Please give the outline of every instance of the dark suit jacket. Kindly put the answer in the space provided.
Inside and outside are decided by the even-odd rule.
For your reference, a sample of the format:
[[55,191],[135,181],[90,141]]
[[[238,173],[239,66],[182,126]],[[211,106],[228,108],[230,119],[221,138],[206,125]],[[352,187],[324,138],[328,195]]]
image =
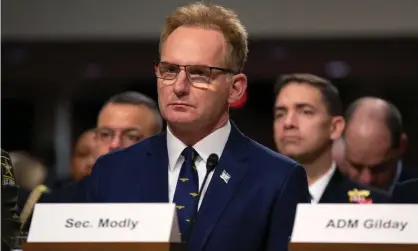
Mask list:
[[[297,203],[310,203],[307,180],[304,168],[297,163],[253,141],[242,134],[233,124],[231,133],[213,176],[200,208],[197,221],[194,226],[188,246],[189,250],[196,251],[204,250],[211,251],[255,251],[259,250],[280,251],[287,250],[289,239],[292,231]],[[108,154],[99,158],[93,168],[92,174],[81,182],[77,192],[76,198],[78,202],[168,202],[168,158],[166,138],[166,133],[161,133],[131,147]],[[232,176],[227,184],[219,177],[224,170]]]
[[348,192],[355,189],[360,190],[366,190],[370,191],[370,196],[367,198],[372,200],[372,203],[388,203],[390,200],[390,195],[386,193],[350,180],[349,178],[340,172],[337,167],[321,198],[318,203],[350,203]]
[[408,181],[403,182],[396,185],[392,195],[392,202],[395,203],[418,203],[418,178],[416,179],[412,179]]
[[406,166],[402,166],[402,170],[400,175],[397,181],[399,183],[400,183],[411,180],[412,179],[418,179],[418,169],[413,169]]

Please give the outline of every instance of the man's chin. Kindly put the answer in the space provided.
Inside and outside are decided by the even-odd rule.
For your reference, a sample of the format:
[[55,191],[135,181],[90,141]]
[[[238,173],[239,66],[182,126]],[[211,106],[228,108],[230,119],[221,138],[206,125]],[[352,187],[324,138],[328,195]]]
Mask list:
[[298,151],[284,151],[280,153],[296,161],[301,164],[305,162],[307,157],[306,154],[304,154]]
[[197,120],[192,118],[182,117],[176,117],[174,118],[170,118],[166,119],[168,125],[172,127],[175,127],[179,129],[188,129],[188,130],[197,128]]
[[172,111],[174,112],[170,112],[170,114],[167,114],[166,119],[167,123],[170,124],[175,125],[179,125],[183,124],[185,125],[192,124],[196,123],[197,119],[194,115],[188,112],[178,112]]
[[299,162],[302,158],[301,157],[300,155],[296,154],[283,154],[290,158],[294,160]]
[[284,155],[291,158],[296,158],[302,154],[300,150],[295,147],[285,147],[287,148],[282,148],[279,152]]

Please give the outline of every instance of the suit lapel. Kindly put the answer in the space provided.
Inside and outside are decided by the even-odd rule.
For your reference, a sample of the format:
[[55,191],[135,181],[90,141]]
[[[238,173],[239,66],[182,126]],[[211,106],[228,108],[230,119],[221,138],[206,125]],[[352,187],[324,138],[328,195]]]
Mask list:
[[[247,151],[248,141],[242,133],[231,123],[232,126],[230,135],[219,162],[218,166],[216,167],[210,183],[202,202],[189,244],[193,250],[202,250],[217,222],[242,181],[248,169],[249,165],[247,158],[248,154]],[[227,182],[221,178],[222,173],[225,176],[231,176]]]
[[168,189],[168,156],[166,140],[166,132],[159,134],[150,140],[150,143],[148,149],[146,149],[146,160],[142,163],[139,164],[141,165],[140,178],[141,182],[138,183],[139,188],[139,192],[142,202],[169,202]]

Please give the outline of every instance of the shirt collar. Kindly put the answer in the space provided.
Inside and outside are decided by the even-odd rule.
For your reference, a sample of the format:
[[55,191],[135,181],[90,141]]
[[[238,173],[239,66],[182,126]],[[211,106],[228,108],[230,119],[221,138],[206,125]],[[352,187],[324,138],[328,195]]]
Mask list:
[[312,197],[312,202],[314,203],[318,203],[324,192],[336,169],[336,164],[337,163],[333,162],[329,170],[313,184],[309,186],[309,190]]
[[402,172],[403,167],[402,165],[402,161],[399,160],[397,163],[396,172],[392,182],[389,188],[389,193],[392,193],[399,179]]
[[[227,124],[213,132],[195,144],[193,147],[199,155],[205,164],[210,154],[215,153],[220,158],[229,137],[231,129],[231,125],[229,119]],[[173,171],[180,156],[182,152],[187,146],[173,134],[167,125],[167,145],[169,164],[169,170]]]

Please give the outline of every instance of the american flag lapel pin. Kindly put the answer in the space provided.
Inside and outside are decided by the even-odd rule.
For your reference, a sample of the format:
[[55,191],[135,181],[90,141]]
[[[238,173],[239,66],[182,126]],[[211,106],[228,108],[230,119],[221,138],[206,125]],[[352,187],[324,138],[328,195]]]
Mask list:
[[220,176],[221,179],[227,184],[229,180],[231,177],[224,169],[222,173]]

